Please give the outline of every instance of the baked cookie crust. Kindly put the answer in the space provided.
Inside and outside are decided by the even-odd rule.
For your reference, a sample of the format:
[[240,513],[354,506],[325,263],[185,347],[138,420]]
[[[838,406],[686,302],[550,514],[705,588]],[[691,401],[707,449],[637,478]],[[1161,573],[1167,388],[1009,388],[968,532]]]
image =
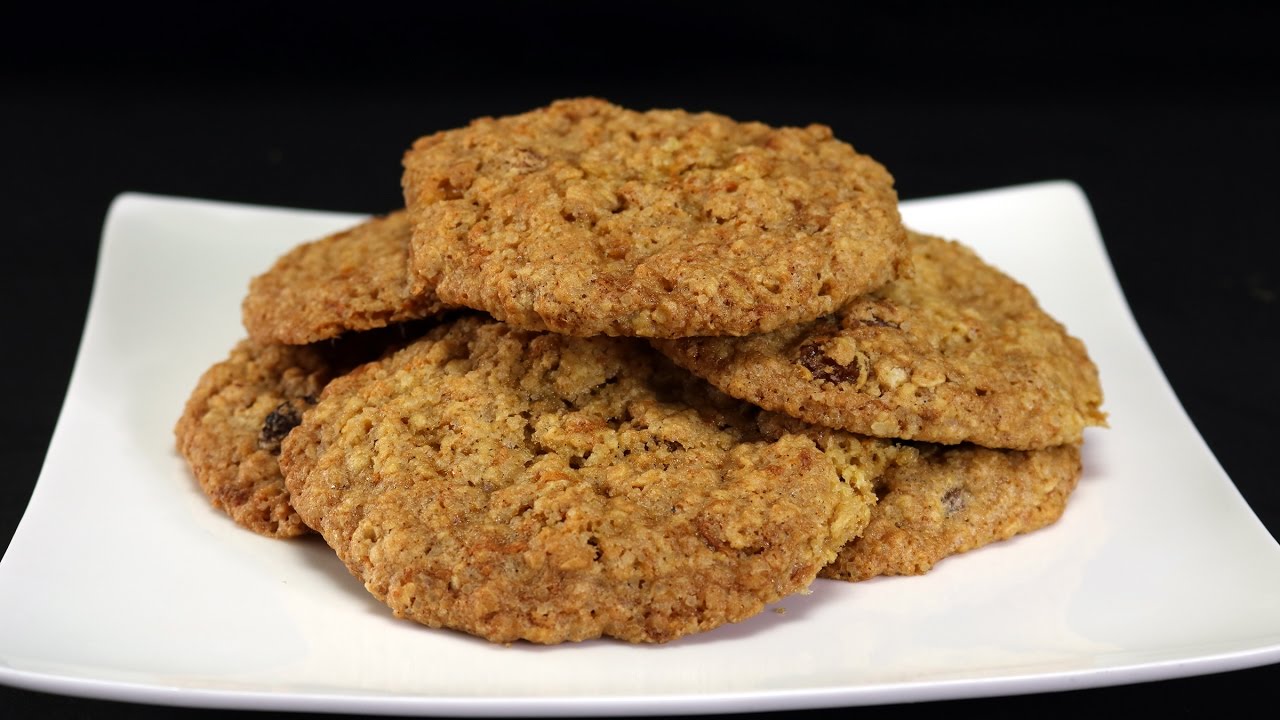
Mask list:
[[714,114],[667,110],[637,112],[591,98],[562,101],[518,116],[478,119],[466,127],[421,137],[404,156],[403,193],[414,222],[412,266],[421,288],[433,287],[444,301],[483,310],[517,327],[576,335],[671,337],[760,333],[830,313],[852,298],[883,285],[902,271],[908,255],[892,177],[880,164],[833,137],[829,127],[777,128]]
[[1031,449],[1078,443],[1086,427],[1105,424],[1098,373],[1083,344],[1043,311],[1026,287],[982,261],[972,250],[955,242],[911,232],[913,273],[846,305],[837,312],[815,321],[746,338],[701,338],[655,341],[654,345],[673,360],[733,396],[812,422],[874,436],[951,444],[970,442],[994,448]]
[[803,589],[868,520],[872,495],[866,463],[876,460],[848,433],[824,450],[811,438],[769,425],[758,409],[726,397],[665,361],[640,341],[525,332],[488,320],[464,317],[394,355],[334,380],[285,441],[280,461],[294,505],[373,595],[401,616],[429,626],[454,628],[498,642],[552,643],[608,636],[634,642],[661,642],[750,617],[770,602]]
[[175,428],[178,450],[187,461],[199,485],[214,506],[229,515],[238,525],[268,537],[291,538],[310,532],[291,506],[277,460],[282,439],[300,421],[305,408],[314,403],[334,372],[329,360],[316,347],[263,343],[248,339],[238,342],[226,359],[210,367],[200,378]]
[[358,333],[307,345],[290,345],[243,338],[226,357],[202,373],[174,429],[178,449],[188,463],[198,483],[213,505],[242,526],[264,536],[287,538],[310,532],[292,506],[278,462],[282,439],[301,421],[304,411],[316,402],[324,386],[333,378],[400,346],[425,332],[430,321],[419,321]]
[[411,226],[407,213],[401,210],[382,217],[375,217],[352,228],[294,248],[278,259],[268,271],[252,279],[242,306],[242,321],[250,337],[258,341],[291,344],[306,344],[336,337],[346,332],[370,330],[439,314],[445,307],[428,287],[411,288],[408,269]]
[[939,560],[1048,526],[1060,519],[1082,472],[1079,446],[1069,445],[1033,451],[996,450],[973,446],[926,446],[910,461],[892,464],[875,482],[878,500],[866,531],[843,548],[835,561],[821,571],[821,577],[857,581],[885,575],[918,575],[930,571]]

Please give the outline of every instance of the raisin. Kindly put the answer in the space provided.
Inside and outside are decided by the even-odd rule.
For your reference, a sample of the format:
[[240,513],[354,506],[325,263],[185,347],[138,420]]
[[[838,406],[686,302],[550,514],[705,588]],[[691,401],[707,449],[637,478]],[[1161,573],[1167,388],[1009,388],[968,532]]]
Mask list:
[[865,360],[861,355],[850,365],[841,365],[823,353],[822,347],[823,341],[802,344],[798,352],[798,362],[810,372],[816,379],[836,383],[853,383],[859,386],[865,382],[869,368],[864,367]]
[[258,447],[269,452],[279,452],[281,442],[288,433],[301,422],[301,414],[287,401],[277,406],[265,419],[258,438]]

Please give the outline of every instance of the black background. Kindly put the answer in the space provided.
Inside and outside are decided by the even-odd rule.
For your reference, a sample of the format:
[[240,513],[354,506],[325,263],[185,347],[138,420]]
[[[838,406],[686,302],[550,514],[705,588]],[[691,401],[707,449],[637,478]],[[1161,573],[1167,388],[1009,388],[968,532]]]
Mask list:
[[[1274,458],[1280,399],[1280,265],[1276,239],[1280,114],[1275,11],[1246,11],[1224,3],[1182,11],[1163,3],[1104,8],[1066,6],[1027,12],[1020,4],[938,8],[780,3],[765,8],[657,3],[430,5],[411,11],[360,5],[256,6],[185,4],[72,11],[60,5],[5,12],[0,31],[0,316],[4,329],[0,432],[5,471],[0,487],[0,547],[7,547],[35,483],[70,374],[89,298],[102,220],[113,196],[129,190],[341,211],[384,212],[400,205],[399,157],[415,137],[483,115],[514,114],[566,96],[597,95],[634,108],[680,107],[787,125],[821,122],[893,171],[903,200],[1064,177],[1086,191],[1132,310],[1184,406],[1235,483],[1272,533],[1280,536],[1280,492]],[[1280,665],[1203,677],[1060,693],[884,707],[862,711],[886,718],[963,710],[994,714],[1143,710],[1170,716],[1228,708],[1232,698],[1269,695],[1280,680]],[[214,711],[155,708],[0,688],[0,707],[55,718],[209,716]]]

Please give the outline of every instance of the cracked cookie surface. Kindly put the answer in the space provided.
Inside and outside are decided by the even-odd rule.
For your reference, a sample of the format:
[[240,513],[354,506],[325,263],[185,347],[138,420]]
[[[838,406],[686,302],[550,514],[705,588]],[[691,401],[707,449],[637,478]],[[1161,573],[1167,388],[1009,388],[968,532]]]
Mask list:
[[457,629],[495,641],[561,642],[608,636],[635,642],[661,642],[749,617],[774,600],[803,589],[868,520],[875,449],[885,444],[831,431],[826,442],[785,430],[790,419],[771,424],[770,415],[726,396],[667,362],[638,340],[526,332],[477,317],[440,327],[406,349],[335,380],[284,443],[281,464],[296,508],[372,594],[401,616],[429,626]]
[[336,337],[346,332],[369,330],[438,314],[445,308],[429,288],[412,289],[409,274],[410,221],[404,210],[376,217],[344,231],[299,245],[280,257],[267,272],[253,278],[242,306],[242,322],[251,337],[259,341],[304,344]]
[[912,232],[913,277],[902,278],[818,320],[766,334],[742,338],[697,338],[655,341],[655,346],[681,365],[733,396],[812,422],[875,436],[950,444],[969,442],[996,448],[1033,449],[1080,442],[1085,427],[1105,424],[1098,373],[1083,344],[1041,309],[1027,288],[982,261],[974,252],[959,243]]
[[667,110],[635,112],[595,99],[575,99],[511,117],[478,119],[466,127],[421,137],[404,156],[403,193],[415,223],[412,262],[415,275],[448,302],[483,310],[517,327],[583,336],[606,335],[677,337],[758,333],[818,317],[897,276],[908,256],[891,176],[880,164],[833,137],[828,127],[776,128],[714,114]]

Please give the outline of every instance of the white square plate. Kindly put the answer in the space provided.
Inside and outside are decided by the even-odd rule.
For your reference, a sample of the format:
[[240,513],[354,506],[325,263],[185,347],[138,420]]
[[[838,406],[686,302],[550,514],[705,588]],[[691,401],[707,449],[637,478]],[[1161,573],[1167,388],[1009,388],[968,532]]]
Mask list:
[[381,713],[471,715],[600,715],[761,711],[997,695],[1117,684],[1228,670],[1280,661],[1280,548],[1247,507],[1182,410],[1128,312],[1083,193],[1071,183],[1055,182],[903,204],[909,226],[961,240],[1033,289],[1046,309],[1086,342],[1101,371],[1112,427],[1087,433],[1084,476],[1061,522],[1042,531],[941,562],[929,575],[851,584],[819,580],[809,595],[792,597],[747,622],[655,647],[600,641],[551,647],[503,646],[398,620],[368,595],[318,539],[278,542],[246,532],[209,507],[174,448],[172,427],[198,376],[240,339],[239,303],[249,280],[294,244],[355,223],[357,216],[137,195],[121,195],[109,212],[87,325],[67,397],[32,500],[0,567],[0,682],[52,692],[175,705]]

